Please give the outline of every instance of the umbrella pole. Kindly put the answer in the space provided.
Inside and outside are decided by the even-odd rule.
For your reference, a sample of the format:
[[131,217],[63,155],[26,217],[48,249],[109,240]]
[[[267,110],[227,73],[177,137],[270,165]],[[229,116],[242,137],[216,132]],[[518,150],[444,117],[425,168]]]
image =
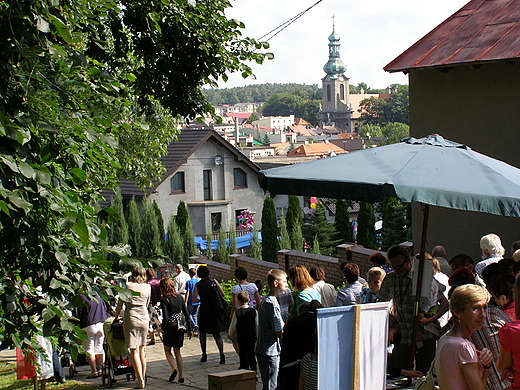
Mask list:
[[415,304],[413,324],[412,333],[412,341],[410,359],[410,367],[414,368],[415,356],[416,352],[417,336],[419,325],[419,320],[418,316],[419,310],[419,305],[421,297],[422,283],[423,279],[425,255],[427,234],[428,221],[429,217],[430,205],[428,204],[424,204],[423,219],[422,231],[419,258],[419,262],[417,278],[417,285],[415,297]]

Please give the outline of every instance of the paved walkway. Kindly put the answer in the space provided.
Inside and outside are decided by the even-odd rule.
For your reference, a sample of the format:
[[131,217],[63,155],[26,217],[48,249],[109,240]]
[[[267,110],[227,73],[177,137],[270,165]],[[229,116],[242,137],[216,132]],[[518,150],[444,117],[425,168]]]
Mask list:
[[[171,371],[165,357],[162,343],[158,337],[158,342],[153,346],[147,346],[147,367],[148,382],[145,388],[150,390],[163,389],[180,389],[185,388],[204,389],[208,389],[208,374],[212,374],[226,371],[237,370],[239,365],[237,356],[230,341],[227,338],[227,334],[222,332],[222,337],[224,341],[224,349],[226,357],[226,364],[220,365],[218,350],[212,337],[208,337],[207,343],[208,361],[205,363],[200,363],[201,354],[199,341],[198,337],[193,337],[192,340],[185,339],[184,346],[181,350],[184,362],[185,378],[184,384],[180,384],[176,382],[172,383],[168,382]],[[90,372],[90,367],[87,365],[77,367],[78,372],[72,379],[81,383],[87,383],[91,385],[99,384],[99,388],[108,388],[107,384],[101,385],[101,378],[87,379],[86,377]],[[124,375],[116,377],[118,380],[114,386],[116,390],[128,389],[132,389],[135,384],[135,381],[127,381]],[[2,350],[0,353],[0,360],[9,361],[15,363],[15,350]],[[259,380],[256,387],[258,389],[262,389],[261,380]],[[67,368],[64,372],[68,373]]]

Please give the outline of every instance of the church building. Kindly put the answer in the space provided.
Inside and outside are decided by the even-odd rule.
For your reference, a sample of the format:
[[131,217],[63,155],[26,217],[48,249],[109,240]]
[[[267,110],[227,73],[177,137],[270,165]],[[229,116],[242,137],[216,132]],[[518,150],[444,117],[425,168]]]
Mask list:
[[322,89],[323,93],[322,104],[322,109],[320,112],[320,126],[334,126],[343,132],[349,133],[353,131],[351,128],[352,106],[349,100],[349,79],[343,74],[346,70],[346,66],[340,57],[340,36],[335,32],[335,28],[333,25],[333,31],[329,38],[329,59],[323,68],[326,74],[322,81]]

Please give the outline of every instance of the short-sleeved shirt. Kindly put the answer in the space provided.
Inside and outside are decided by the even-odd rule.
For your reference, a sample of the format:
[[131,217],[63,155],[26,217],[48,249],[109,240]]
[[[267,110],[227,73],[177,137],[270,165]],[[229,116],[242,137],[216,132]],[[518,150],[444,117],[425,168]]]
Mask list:
[[254,351],[258,354],[266,356],[277,356],[280,354],[281,346],[280,339],[276,336],[275,332],[281,332],[284,324],[281,316],[280,307],[275,296],[267,295],[263,299],[258,312],[258,321],[259,327],[257,344]]
[[[257,303],[255,298],[255,294],[258,290],[257,286],[253,283],[248,283],[246,284],[242,284],[236,285],[232,287],[232,293],[236,295],[238,295],[241,291],[245,291],[248,293],[249,297],[249,307],[253,308],[257,307]],[[239,303],[236,308],[240,307]]]
[[317,291],[311,287],[312,288],[305,289],[301,291],[296,295],[295,300],[295,305],[292,312],[295,315],[299,314],[298,313],[298,309],[301,304],[305,302],[311,302],[312,300],[316,300],[320,302],[321,303],[322,301],[321,294]]
[[[443,389],[469,390],[462,369],[463,364],[478,363],[478,356],[476,348],[470,341],[461,337],[455,337],[446,335],[440,338],[437,344],[437,349],[435,362],[435,366],[440,388]],[[479,364],[479,372],[482,377],[484,368]]]
[[[499,339],[501,347],[507,352],[511,354],[513,362],[514,368],[514,373],[520,373],[520,345],[518,341],[520,338],[520,320],[517,320],[510,323],[504,325],[499,331]],[[514,379],[511,390],[520,390],[520,375],[515,374]]]
[[352,283],[348,283],[344,288],[338,291],[337,297],[336,306],[343,306],[359,304],[361,303],[361,294],[362,284],[358,281]]
[[192,299],[194,287],[194,286],[201,280],[197,278],[193,278],[186,282],[186,287],[185,285],[186,292],[189,292],[189,298],[188,296],[187,306],[193,306],[200,305],[200,302],[196,303],[193,302]]

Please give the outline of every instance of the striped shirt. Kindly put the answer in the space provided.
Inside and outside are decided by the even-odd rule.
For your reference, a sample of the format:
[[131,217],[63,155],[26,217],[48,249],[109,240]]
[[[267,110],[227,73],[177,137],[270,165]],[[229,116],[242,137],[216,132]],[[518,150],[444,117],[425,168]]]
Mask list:
[[280,339],[276,336],[275,332],[281,332],[283,328],[283,321],[281,315],[280,307],[278,301],[275,296],[267,295],[263,299],[258,312],[258,337],[255,352],[258,354],[268,356],[277,356],[280,354],[281,346]]

